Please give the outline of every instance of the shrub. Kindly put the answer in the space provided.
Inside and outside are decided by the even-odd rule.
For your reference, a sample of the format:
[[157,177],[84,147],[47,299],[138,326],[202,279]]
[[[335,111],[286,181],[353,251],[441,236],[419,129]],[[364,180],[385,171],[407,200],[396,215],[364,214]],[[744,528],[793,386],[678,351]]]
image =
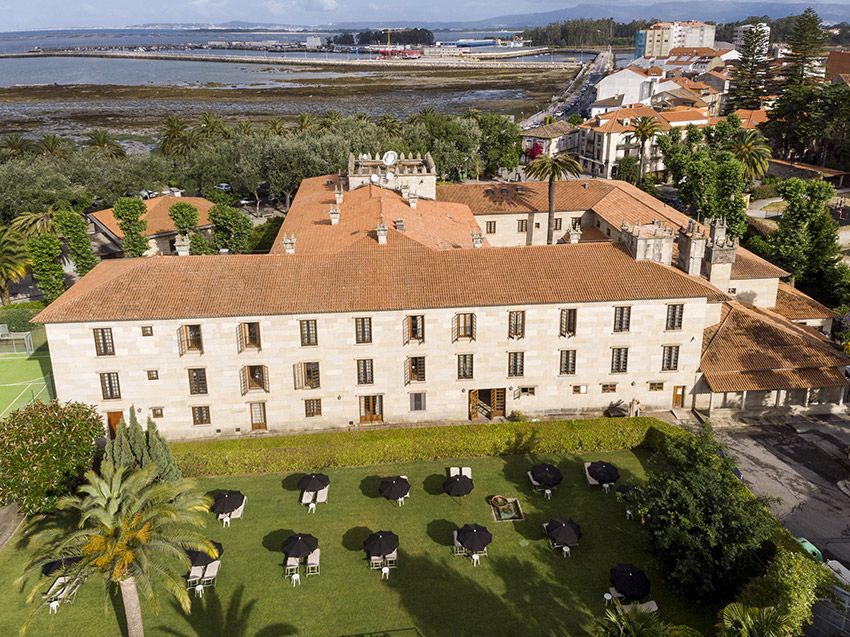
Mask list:
[[776,185],[777,181],[772,183],[764,183],[761,185],[754,188],[752,192],[752,200],[766,199],[780,197]]
[[34,325],[29,321],[40,312],[47,305],[42,301],[33,301],[31,302],[17,303],[0,308],[0,324],[7,324],[11,332],[25,332],[33,329]]
[[88,234],[88,225],[84,216],[72,210],[59,210],[55,216],[55,225],[65,240],[70,258],[74,264],[75,270],[79,276],[83,276],[96,266],[99,260],[93,251]]
[[153,464],[157,465],[158,479],[169,481],[180,479],[181,475],[168,446],[159,433],[153,420],[148,418],[146,431],[142,429],[137,417],[135,407],[131,406],[130,411],[129,426],[122,420],[116,430],[114,438],[106,441],[103,457],[105,461],[109,461],[115,466],[128,466],[134,469],[141,469]]
[[521,422],[527,420],[526,415],[522,411],[516,410],[512,410],[508,416],[508,420],[512,422]]
[[96,439],[104,436],[104,424],[93,407],[79,403],[61,403],[53,401],[48,403],[35,403],[9,414],[0,424],[0,502],[5,504],[16,502],[21,512],[26,515],[52,510],[58,498],[72,491],[77,481],[92,465],[96,451]]
[[650,417],[626,419],[596,419],[531,423],[501,423],[401,429],[347,431],[231,440],[185,442],[171,444],[172,452],[184,476],[227,475],[288,472],[342,466],[355,466],[461,457],[478,457],[535,453],[574,454],[636,448],[657,449],[660,440],[683,434],[683,430]]
[[30,238],[27,243],[27,250],[30,256],[32,273],[38,287],[41,291],[45,301],[49,303],[56,299],[65,291],[64,278],[64,272],[60,260],[62,251],[60,241],[55,235],[41,234]]

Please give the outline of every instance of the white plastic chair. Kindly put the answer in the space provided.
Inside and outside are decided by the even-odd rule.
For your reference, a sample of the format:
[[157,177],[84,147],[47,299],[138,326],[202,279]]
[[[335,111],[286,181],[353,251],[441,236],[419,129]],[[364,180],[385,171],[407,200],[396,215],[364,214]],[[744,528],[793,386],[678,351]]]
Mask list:
[[460,475],[460,468],[458,467],[450,467],[448,471],[449,473],[449,477],[454,477],[452,476]]
[[311,501],[308,505],[308,513],[315,513],[316,511],[316,503]]
[[473,567],[477,567],[480,563],[480,556],[478,553],[474,553],[471,555],[472,563]]
[[460,471],[461,475],[465,476],[471,479],[472,479],[472,469],[469,467],[462,467]]
[[247,496],[245,496],[242,503],[239,507],[229,514],[230,519],[241,519],[243,516],[247,500]]
[[220,560],[215,560],[205,567],[203,578],[201,580],[201,584],[204,586],[214,586],[217,575],[220,569],[221,564]]
[[203,597],[204,587],[202,584],[197,584],[194,588],[196,598],[201,598]]
[[60,605],[60,601],[58,600],[54,600],[49,603],[49,614],[57,614]]
[[315,502],[318,503],[326,503],[328,500],[329,485],[317,492]]
[[382,567],[381,570],[381,579],[384,580],[384,579],[388,580],[389,578],[390,569],[387,567]]
[[293,587],[302,585],[301,584],[300,573],[296,573],[291,576],[292,585]]

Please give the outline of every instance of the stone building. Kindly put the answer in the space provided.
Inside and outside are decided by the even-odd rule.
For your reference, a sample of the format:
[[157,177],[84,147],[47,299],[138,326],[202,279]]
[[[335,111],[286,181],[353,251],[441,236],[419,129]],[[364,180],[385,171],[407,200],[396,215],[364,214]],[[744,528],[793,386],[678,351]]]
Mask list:
[[644,411],[697,408],[705,411],[770,409],[829,411],[843,409],[846,358],[814,328],[828,329],[832,313],[779,281],[786,273],[742,248],[726,235],[722,221],[704,227],[625,182],[582,179],[556,184],[557,245],[545,245],[548,200],[546,183],[436,185],[436,171],[420,158],[406,171],[416,183],[397,183],[398,191],[382,185],[388,166],[353,157],[347,173],[304,180],[271,254],[159,257],[104,261],[34,319],[46,324],[58,398],[95,404],[113,426],[134,405],[142,419],[150,415],[167,437],[186,438],[431,421],[485,421],[518,410],[531,416],[596,415],[618,401],[640,400]]

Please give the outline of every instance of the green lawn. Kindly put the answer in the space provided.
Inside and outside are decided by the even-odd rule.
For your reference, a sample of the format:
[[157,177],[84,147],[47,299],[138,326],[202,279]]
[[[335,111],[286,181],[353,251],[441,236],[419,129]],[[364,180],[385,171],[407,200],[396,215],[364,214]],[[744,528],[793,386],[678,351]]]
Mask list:
[[32,336],[34,351],[33,355],[19,354],[0,354],[0,416],[4,415],[9,411],[22,407],[30,403],[33,399],[42,400],[48,400],[52,398],[53,384],[45,379],[51,374],[50,359],[43,327],[38,327],[33,332]]
[[[203,489],[238,488],[248,496],[245,517],[224,530],[210,515],[208,536],[223,543],[222,567],[216,589],[193,603],[193,614],[187,618],[166,601],[159,616],[146,612],[146,634],[205,636],[277,635],[338,636],[398,630],[396,637],[423,635],[587,635],[594,618],[602,613],[609,569],[619,562],[631,562],[645,569],[652,582],[652,594],[664,619],[708,631],[717,610],[690,605],[665,586],[654,560],[647,555],[645,537],[638,522],[625,519],[624,506],[615,498],[585,484],[582,461],[602,458],[617,463],[624,483],[643,479],[647,454],[626,452],[595,454],[591,457],[516,456],[449,462],[441,461],[327,470],[331,483],[329,502],[312,515],[298,503],[297,481],[300,475],[268,475],[207,479],[202,482]],[[57,615],[49,616],[46,608],[38,609],[30,635],[69,635],[95,637],[119,635],[120,600],[109,599],[98,582],[89,582],[82,588],[75,604],[63,606]],[[27,558],[27,550],[14,540],[0,554],[0,635],[13,635],[30,610],[14,583]],[[310,532],[320,539],[322,575],[303,579],[301,588],[292,588],[282,574],[281,542],[292,532]],[[374,530],[392,530],[400,536],[399,565],[385,582],[364,561],[362,540]],[[495,539],[478,569],[467,559],[451,555],[452,530],[468,521],[487,525]],[[540,525],[555,515],[571,516],[582,526],[584,538],[568,560],[549,548]],[[566,477],[549,502],[530,490],[525,472],[541,459],[555,463]],[[471,495],[458,501],[440,493],[446,465],[472,466],[475,488]],[[407,474],[412,483],[411,496],[403,508],[376,496],[381,475]],[[493,522],[487,499],[496,494],[519,497],[527,519],[521,522]],[[244,626],[245,633],[231,629],[231,620]]]

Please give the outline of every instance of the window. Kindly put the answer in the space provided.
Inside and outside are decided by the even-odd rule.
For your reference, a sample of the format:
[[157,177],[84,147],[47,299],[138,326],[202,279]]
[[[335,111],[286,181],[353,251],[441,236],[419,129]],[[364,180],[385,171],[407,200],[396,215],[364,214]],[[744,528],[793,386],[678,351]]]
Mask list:
[[560,375],[571,375],[575,374],[576,366],[576,350],[561,350],[560,355]]
[[630,317],[631,307],[627,306],[614,307],[614,323],[613,332],[628,332],[630,327]]
[[322,415],[322,403],[321,399],[309,399],[304,401],[305,405],[305,417],[314,417]]
[[474,363],[472,354],[461,354],[457,356],[457,379],[472,379],[474,376]]
[[423,391],[418,393],[410,393],[410,411],[426,411],[426,395]]
[[601,392],[604,393],[615,393],[617,385],[615,384],[602,384],[601,387]]
[[356,343],[359,344],[372,343],[372,329],[371,318],[367,317],[362,318],[355,318],[355,333]]
[[563,230],[562,229],[562,219],[560,218],[555,218],[553,221],[553,229],[557,231]]
[[178,331],[180,355],[190,352],[194,352],[203,353],[203,343],[201,325],[185,325],[180,327]]
[[528,224],[527,220],[523,219],[517,221],[517,232],[524,233],[526,233],[528,229]]
[[586,394],[587,392],[587,386],[585,385],[573,385],[572,390],[573,394]]
[[612,350],[611,373],[626,373],[628,364],[628,348],[613,348]]
[[511,311],[509,314],[509,320],[508,339],[520,339],[524,338],[525,332],[525,311]]
[[684,304],[673,304],[667,306],[666,330],[682,330],[682,325],[683,312]]
[[576,335],[577,323],[577,309],[573,308],[568,309],[562,309],[560,319],[560,337],[572,337]]
[[453,319],[452,332],[452,341],[454,342],[462,338],[473,340],[476,338],[476,315],[473,313],[461,313],[455,315]]
[[253,403],[249,403],[249,409],[252,429],[265,429],[267,424],[266,417],[266,405],[262,402],[255,402]]
[[411,382],[424,382],[426,378],[425,373],[425,357],[408,357],[405,366],[405,384],[409,384]]
[[524,352],[508,352],[508,377],[522,377],[524,374]]
[[534,396],[536,393],[536,387],[519,387],[518,390],[520,396]]
[[320,387],[320,368],[318,362],[306,362],[302,363],[296,363],[293,367],[295,389],[315,389]]
[[653,382],[649,383],[649,391],[653,392],[662,391],[664,390],[664,383],[662,382]]
[[147,370],[147,379],[150,380],[157,380],[159,379],[158,370]]
[[188,369],[189,389],[191,395],[202,395],[208,393],[206,370],[204,368]]
[[121,395],[118,372],[110,372],[108,373],[100,373],[100,379],[103,399],[120,399]]
[[486,224],[486,233],[489,234],[495,234],[496,232],[496,221],[487,221]]
[[357,385],[364,385],[373,384],[373,359],[361,359],[357,361]]
[[315,320],[300,320],[300,328],[301,346],[318,346],[317,335],[317,325]]
[[153,327],[151,326],[142,326],[141,329],[141,335],[144,337],[148,337],[153,336]]
[[404,334],[403,339],[404,344],[407,344],[411,341],[417,341],[420,343],[424,342],[424,316],[420,315],[406,316],[403,323]]
[[211,423],[210,410],[209,406],[196,406],[192,408],[193,425],[207,425]]
[[251,391],[269,391],[269,387],[268,368],[263,365],[252,365],[242,367],[240,371],[240,381],[242,396]]
[[679,346],[664,346],[663,348],[662,371],[676,371],[678,368]]
[[97,356],[110,356],[114,355],[114,346],[111,328],[99,328],[93,330],[94,337]]
[[249,349],[261,350],[260,324],[257,322],[246,322],[240,324],[238,328],[238,348],[239,352]]
[[158,419],[163,417],[163,408],[161,407],[155,407],[151,408],[151,417],[155,419]]

